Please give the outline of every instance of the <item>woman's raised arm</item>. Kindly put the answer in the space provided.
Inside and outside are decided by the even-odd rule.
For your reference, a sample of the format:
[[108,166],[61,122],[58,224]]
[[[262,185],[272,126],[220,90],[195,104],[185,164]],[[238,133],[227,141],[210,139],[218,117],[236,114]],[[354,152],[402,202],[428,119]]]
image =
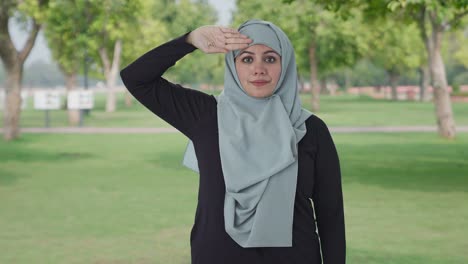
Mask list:
[[159,46],[151,50],[140,57],[123,69],[120,73],[123,82],[131,94],[144,106],[190,138],[190,128],[205,114],[216,110],[216,101],[214,97],[199,91],[185,88],[179,85],[172,83],[161,77],[165,71],[186,55],[198,48],[205,53],[223,53],[233,49],[247,47],[251,40],[240,34],[234,29],[216,26],[203,26]]

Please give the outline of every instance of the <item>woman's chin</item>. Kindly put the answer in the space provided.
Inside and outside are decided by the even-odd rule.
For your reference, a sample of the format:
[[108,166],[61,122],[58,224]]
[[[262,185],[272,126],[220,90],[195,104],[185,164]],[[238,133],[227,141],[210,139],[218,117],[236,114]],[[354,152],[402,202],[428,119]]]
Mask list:
[[260,89],[257,87],[255,87],[255,88],[248,91],[247,94],[252,97],[257,98],[266,98],[271,96],[273,92],[268,89],[263,89],[265,88]]

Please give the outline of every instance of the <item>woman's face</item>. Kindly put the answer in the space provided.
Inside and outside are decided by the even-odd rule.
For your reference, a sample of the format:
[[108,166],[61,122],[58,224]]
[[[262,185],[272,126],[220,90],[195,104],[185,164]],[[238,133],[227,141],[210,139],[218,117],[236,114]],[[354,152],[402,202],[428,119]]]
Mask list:
[[260,44],[253,45],[241,51],[235,60],[236,70],[240,81],[246,93],[252,97],[263,98],[271,96],[275,89],[281,73],[281,57],[274,50],[267,46]]

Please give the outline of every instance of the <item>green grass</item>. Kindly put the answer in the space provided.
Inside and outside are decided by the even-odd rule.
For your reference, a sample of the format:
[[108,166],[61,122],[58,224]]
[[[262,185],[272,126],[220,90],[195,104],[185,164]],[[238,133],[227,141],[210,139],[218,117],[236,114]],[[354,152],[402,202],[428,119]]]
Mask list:
[[[343,95],[333,97],[321,95],[321,110],[315,114],[326,120],[328,125],[333,126],[379,126],[402,125],[435,125],[434,105],[430,102],[417,102],[376,100],[365,96]],[[146,109],[142,105],[135,101],[132,107],[128,108],[124,106],[123,92],[118,95],[118,111],[114,113],[108,113],[104,112],[105,98],[103,94],[96,94],[95,108],[91,111],[90,115],[85,117],[84,122],[84,126],[95,127],[169,127],[169,125]],[[45,115],[44,111],[32,110],[32,99],[30,99],[28,108],[22,112],[21,119],[21,127],[43,127],[45,123]],[[457,125],[468,125],[468,103],[453,103],[454,116]],[[65,110],[58,110],[54,111],[50,111],[51,123],[51,127],[60,127],[67,126],[67,116]],[[310,109],[310,95],[301,95],[301,99],[305,108]],[[3,120],[0,120],[1,127]]]
[[[331,126],[391,126],[414,125],[428,125],[435,126],[436,124],[434,105],[430,102],[393,101],[389,100],[377,100],[364,96],[343,95],[339,96],[321,96],[320,110],[317,114]],[[452,103],[455,121],[457,125],[468,125],[468,103]],[[310,109],[310,97],[303,95],[302,100],[305,107]]]
[[[181,162],[186,141],[180,134],[140,135],[96,135],[24,134],[18,142],[0,142],[0,263],[157,263],[186,264],[190,262],[189,235],[194,216],[197,198],[198,176],[182,167]],[[334,138],[340,155],[343,176],[348,254],[348,263],[415,264],[468,263],[466,251],[468,247],[468,206],[468,134],[459,134],[455,141],[442,140],[434,133],[335,134]]]

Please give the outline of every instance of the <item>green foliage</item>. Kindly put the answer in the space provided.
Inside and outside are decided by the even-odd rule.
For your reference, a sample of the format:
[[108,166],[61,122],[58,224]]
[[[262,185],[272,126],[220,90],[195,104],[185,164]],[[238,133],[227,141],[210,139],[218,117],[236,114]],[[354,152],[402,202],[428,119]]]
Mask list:
[[3,83],[3,80],[5,80],[5,71],[3,63],[1,64],[2,66],[0,68],[0,83]]
[[465,70],[465,71],[455,76],[454,77],[451,83],[453,88],[454,88],[454,91],[459,91],[461,85],[468,85],[468,71]]
[[[30,31],[31,26],[33,21],[34,22],[39,25],[43,23],[46,17],[48,6],[49,0],[21,0],[23,1],[15,0],[2,0],[0,3],[0,12],[3,17],[5,14],[6,22],[10,19],[14,19],[19,24],[20,28],[24,31]],[[8,29],[0,34],[1,35],[5,34],[9,34]],[[17,47],[18,50],[23,47]]]
[[[143,6],[140,0],[89,0],[90,9],[92,10],[88,33],[91,37],[88,43],[90,50],[95,51],[90,54],[96,63],[97,68],[98,68],[102,74],[104,71],[104,66],[98,52],[99,48],[104,48],[111,61],[113,58],[115,43],[119,40],[124,43],[128,42],[135,41],[135,37],[140,37],[136,34],[140,31],[137,29],[138,21],[136,14],[141,10]],[[123,55],[123,62],[127,58]]]
[[319,75],[324,77],[340,69],[354,65],[366,48],[365,34],[362,34],[360,24],[360,14],[354,10],[348,11],[353,14],[352,19],[345,20],[340,16],[326,9],[326,5],[321,5],[314,2],[316,1],[293,1],[289,4],[279,0],[269,0],[267,1],[238,1],[238,11],[235,15],[235,21],[237,25],[248,19],[255,18],[271,21],[284,30],[291,40],[295,49],[297,63],[299,68],[299,72],[303,75],[308,75],[310,66],[309,61],[309,48],[311,43],[315,43],[318,60],[318,67]]
[[381,66],[389,72],[398,76],[408,71],[416,69],[426,61],[424,58],[424,46],[419,36],[418,29],[415,24],[404,24],[395,20],[386,19],[384,20],[375,21],[369,25],[369,33],[371,34],[370,43],[370,47],[368,55],[373,61],[376,64]]
[[[217,20],[217,15],[215,9],[206,1],[200,0],[196,1],[184,0],[179,1],[161,1],[153,10],[152,17],[160,20],[167,28],[167,36],[165,41],[180,36],[201,26],[206,25],[215,24]],[[206,55],[199,51],[195,52],[185,57],[167,72],[167,76],[172,80],[179,83],[195,85],[201,83],[209,83],[222,84],[224,69],[223,55]]]
[[124,66],[133,61],[144,53],[166,41],[170,37],[168,26],[163,20],[153,14],[157,10],[161,10],[162,7],[158,6],[161,1],[145,0],[140,0],[140,5],[138,10],[134,10],[133,15],[129,14],[135,21],[131,22],[131,26],[128,30],[126,37],[122,39],[122,65]]
[[362,59],[351,68],[351,86],[380,86],[385,84],[386,77],[386,73],[385,69],[379,66],[374,64],[371,60],[367,59]]
[[108,0],[104,1],[90,0],[74,0],[70,1],[58,0],[51,0],[50,7],[47,17],[47,25],[45,33],[54,58],[65,72],[72,73],[81,70],[85,56],[92,58],[93,65],[91,67],[94,76],[102,76],[102,71],[101,60],[98,53],[99,48],[104,47],[108,52],[108,54],[113,54],[114,43],[118,40],[127,41],[135,36],[137,21],[134,15],[139,9],[143,8],[140,0],[131,1],[127,0]]
[[87,31],[89,16],[87,13],[85,1],[80,1],[52,1],[49,6],[48,14],[46,24],[45,35],[54,60],[59,64],[61,69],[66,73],[77,73],[83,62],[85,51],[88,47],[88,41]]
[[[459,25],[460,20],[464,15],[468,14],[468,1],[464,0],[387,0],[383,1],[379,0],[353,0],[349,1],[341,0],[312,0],[312,2],[322,4],[328,7],[332,7],[339,12],[346,12],[349,8],[358,7],[363,8],[367,18],[373,19],[387,16],[393,13],[398,14],[397,19],[413,22],[416,17],[420,15],[421,10],[424,9],[432,13],[432,16],[438,24],[449,23],[443,26],[448,26],[452,27]],[[290,2],[296,2],[299,0],[283,0]]]
[[49,0],[23,0],[21,1],[11,1],[14,2],[12,3],[17,2],[17,11],[19,11],[20,12],[16,15],[19,15],[21,21],[26,21],[30,18],[34,19],[37,23],[41,24],[45,22],[47,18],[47,12]]
[[341,17],[328,11],[320,13],[322,20],[316,30],[317,35],[316,39],[318,55],[318,62],[319,72],[322,77],[332,73],[352,66],[366,53],[369,48],[369,35],[364,25],[361,20],[361,13],[357,10],[351,10],[347,12],[352,13],[352,17],[345,20]]
[[[407,20],[412,20],[417,19],[422,9],[430,13],[430,18],[437,26],[441,26],[444,30],[456,28],[460,25],[461,18],[468,14],[468,1],[462,0],[443,0],[445,1],[437,0],[391,0],[388,4],[388,10],[395,13],[399,13],[407,18]],[[369,6],[383,5],[377,1],[372,1],[373,2]],[[383,14],[389,11],[382,10]]]
[[468,69],[468,19],[465,19],[465,28],[461,28],[461,29],[455,32],[454,40],[456,41],[452,42],[450,43],[452,44],[457,44],[457,46],[453,56],[456,61],[461,64],[467,69]]

